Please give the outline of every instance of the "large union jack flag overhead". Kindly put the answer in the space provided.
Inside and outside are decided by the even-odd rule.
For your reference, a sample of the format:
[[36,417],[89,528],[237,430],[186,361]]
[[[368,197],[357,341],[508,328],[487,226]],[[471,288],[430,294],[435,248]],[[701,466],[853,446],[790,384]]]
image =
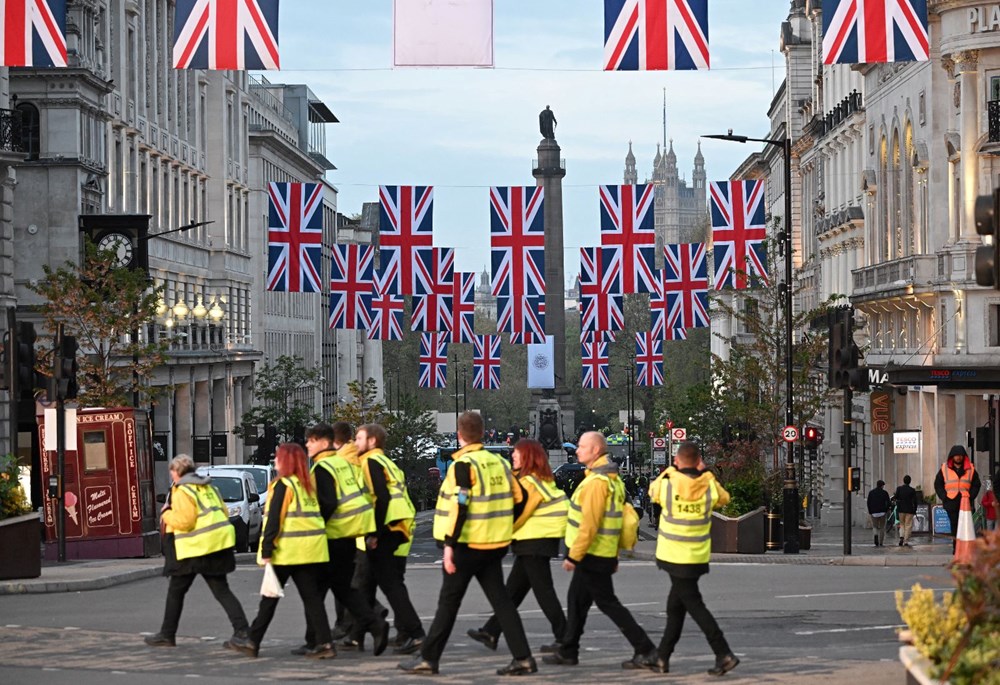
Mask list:
[[580,343],[587,343],[598,342],[613,343],[616,341],[616,333],[605,331],[601,332],[589,331],[581,331],[580,336]]
[[546,335],[543,333],[528,331],[517,333],[511,333],[509,336],[509,343],[512,345],[525,345],[540,344],[546,342]]
[[473,388],[479,390],[487,389],[495,390],[500,388],[501,339],[499,335],[475,335],[473,339],[474,348],[473,367]]
[[636,337],[636,385],[643,387],[663,386],[663,341],[653,336],[651,332],[637,332]]
[[708,291],[709,285],[706,260],[706,247],[704,243],[685,243],[664,245],[664,264],[662,286],[662,295],[667,316],[665,323],[666,328],[696,328],[709,326],[708,299]]
[[605,0],[605,25],[604,70],[688,70],[709,68],[708,0]]
[[454,248],[419,248],[414,251],[414,272],[415,290],[410,330],[432,332],[450,332],[455,272],[454,267]]
[[432,246],[433,206],[433,188],[428,186],[380,186],[380,211],[379,250],[381,271],[386,275],[389,292],[398,295],[414,294],[414,249]]
[[333,244],[331,266],[329,327],[337,329],[368,329],[371,323],[369,317],[372,306],[374,272],[373,268],[374,256],[374,248],[370,245],[346,244]]
[[608,388],[610,384],[609,379],[609,346],[607,342],[581,342],[582,388],[593,389]]
[[710,187],[715,289],[720,290],[727,286],[732,286],[736,289],[747,289],[757,277],[766,284],[768,280],[766,250],[764,242],[766,238],[764,199],[764,180],[741,181],[711,182]]
[[66,24],[66,0],[0,0],[0,38],[2,42],[0,66],[16,67],[23,66],[46,67],[67,67]]
[[581,270],[579,284],[581,324],[581,331],[617,331],[624,329],[623,298],[621,287],[620,271],[608,268],[615,255],[615,248],[583,247],[581,251]]
[[322,249],[322,208],[323,186],[319,184],[287,183],[270,182],[269,187],[268,254],[269,258],[267,289],[271,291],[304,292],[318,292],[322,290],[320,272]]
[[402,326],[405,307],[404,297],[393,295],[387,291],[384,277],[376,269],[374,278],[373,291],[368,315],[370,323],[367,336],[371,340],[403,340]]
[[451,307],[451,317],[448,324],[449,336],[449,343],[473,343],[474,337],[475,287],[476,274],[472,272],[454,272],[453,287]]
[[928,14],[926,0],[822,0],[823,28],[823,47],[824,64],[855,63],[878,63],[904,61],[929,61]]
[[652,293],[657,289],[655,262],[654,187],[650,184],[639,185],[599,186],[600,210],[601,246],[613,248],[615,257],[604,267],[609,271],[609,278],[617,276],[622,281],[619,294],[642,293]]
[[226,70],[279,70],[278,29],[278,0],[176,0],[173,66],[179,69],[188,68]]
[[543,295],[545,291],[544,234],[543,205],[544,195],[542,187],[516,187],[491,187],[490,194],[492,288],[492,295],[518,298]]
[[496,299],[498,316],[497,331],[507,332],[513,335],[522,333],[530,335],[536,340],[544,341],[545,329],[545,296],[522,297],[518,298],[499,295]]
[[448,362],[447,351],[448,346],[446,333],[431,332],[421,334],[420,345],[419,370],[419,380],[418,384],[420,388],[429,388],[442,389],[447,386],[447,366]]

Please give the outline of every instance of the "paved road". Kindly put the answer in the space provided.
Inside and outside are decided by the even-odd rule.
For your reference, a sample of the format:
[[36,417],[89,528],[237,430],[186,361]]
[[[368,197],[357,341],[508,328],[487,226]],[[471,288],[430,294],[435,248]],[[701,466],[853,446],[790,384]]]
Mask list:
[[[205,682],[229,684],[266,681],[289,683],[354,681],[383,682],[409,680],[395,665],[401,658],[387,655],[378,658],[346,652],[334,661],[315,663],[287,654],[299,642],[303,627],[300,601],[291,585],[256,661],[221,649],[229,630],[223,613],[200,580],[188,596],[177,649],[154,649],[143,646],[140,634],[158,629],[166,586],[166,579],[156,578],[91,592],[42,595],[0,596],[0,683],[106,685],[137,682],[176,685],[178,677],[196,677]],[[948,588],[948,571],[936,568],[837,567],[761,564],[717,565],[703,583],[703,592],[744,664],[726,677],[726,682],[824,683],[903,682],[894,630],[901,622],[894,608],[893,591],[920,581],[927,587]],[[510,658],[506,651],[491,652],[465,638],[465,630],[480,625],[489,608],[478,590],[473,587],[441,664],[443,682],[493,682],[492,672]],[[535,682],[557,682],[568,677],[587,683],[623,678],[618,662],[631,655],[628,645],[606,618],[592,613],[578,668],[543,666]],[[663,628],[667,577],[647,562],[624,562],[616,580],[620,597],[657,639]],[[703,672],[712,663],[704,640],[691,623],[670,666],[689,682],[712,681]],[[407,574],[415,606],[428,625],[433,614],[440,580],[440,568],[430,561],[431,549]],[[234,590],[253,615],[261,573],[255,567],[240,567],[232,577]],[[521,614],[533,646],[549,641],[548,626],[531,598]],[[657,675],[628,673],[628,681],[653,681]],[[559,591],[565,593],[567,574],[555,569]]]

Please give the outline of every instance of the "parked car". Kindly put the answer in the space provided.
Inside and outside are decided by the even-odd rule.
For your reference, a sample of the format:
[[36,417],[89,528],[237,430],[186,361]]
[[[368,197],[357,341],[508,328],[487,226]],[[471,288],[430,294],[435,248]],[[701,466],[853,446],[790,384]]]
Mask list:
[[258,493],[260,497],[260,504],[262,512],[266,512],[266,506],[268,490],[269,485],[277,476],[275,468],[270,465],[240,464],[227,464],[223,465],[216,465],[210,468],[217,469],[224,469],[242,471],[250,473],[254,479]]
[[585,477],[586,466],[578,462],[568,462],[558,466],[554,472],[556,485],[565,491],[567,496],[571,496],[579,484]]
[[209,476],[213,485],[217,488],[228,510],[229,519],[236,530],[236,552],[256,551],[262,532],[262,507],[254,476],[249,471],[217,467],[202,467],[197,470],[198,475]]

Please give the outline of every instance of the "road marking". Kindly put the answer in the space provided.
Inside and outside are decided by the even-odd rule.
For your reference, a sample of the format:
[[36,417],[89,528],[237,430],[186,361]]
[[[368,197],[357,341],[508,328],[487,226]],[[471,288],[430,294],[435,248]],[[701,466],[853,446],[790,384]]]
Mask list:
[[82,629],[78,627],[68,626],[63,628],[65,629],[63,630],[71,631],[75,631],[80,630]]
[[[460,614],[455,618],[462,619],[488,618],[494,614],[491,610],[487,612],[477,613]],[[652,605],[660,605],[664,602],[642,602],[638,603],[625,603],[621,606],[627,607],[636,607]],[[517,612],[521,615],[530,614],[539,614],[543,613],[541,609],[520,610]],[[431,622],[435,616],[420,616],[420,620]]]
[[[880,590],[878,591],[858,591],[848,592],[826,593],[787,595],[783,595],[775,596],[776,599],[790,599],[828,597],[851,596],[860,595],[883,594],[893,594],[899,590]],[[949,591],[955,588],[929,588],[935,591]]]
[[8,624],[4,627],[9,628],[19,628],[22,626],[18,624]]
[[897,625],[869,626],[862,627],[846,628],[830,629],[811,631],[796,631],[794,635],[807,636],[822,634],[841,633],[877,630],[885,630],[903,628],[906,624],[899,624]]

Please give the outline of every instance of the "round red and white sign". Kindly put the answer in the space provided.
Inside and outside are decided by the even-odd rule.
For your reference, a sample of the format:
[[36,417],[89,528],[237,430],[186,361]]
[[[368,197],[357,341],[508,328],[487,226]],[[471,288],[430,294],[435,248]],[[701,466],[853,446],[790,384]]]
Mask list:
[[682,441],[686,440],[686,428],[671,428],[671,436],[674,441]]
[[789,442],[795,442],[798,438],[798,429],[794,426],[790,425],[785,427],[782,432],[782,437],[784,441]]
[[666,449],[666,438],[662,437],[654,437],[652,442],[653,450],[662,450]]

